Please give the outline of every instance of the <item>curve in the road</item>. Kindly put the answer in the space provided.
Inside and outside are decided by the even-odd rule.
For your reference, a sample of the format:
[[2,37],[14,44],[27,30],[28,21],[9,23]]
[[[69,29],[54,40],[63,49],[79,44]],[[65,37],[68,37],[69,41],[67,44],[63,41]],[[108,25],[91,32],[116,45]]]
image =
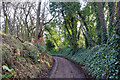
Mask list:
[[85,76],[83,72],[78,68],[75,66],[75,64],[68,60],[64,58],[60,57],[53,56],[55,57],[53,57],[55,60],[55,65],[52,70],[50,74],[49,78],[85,78]]

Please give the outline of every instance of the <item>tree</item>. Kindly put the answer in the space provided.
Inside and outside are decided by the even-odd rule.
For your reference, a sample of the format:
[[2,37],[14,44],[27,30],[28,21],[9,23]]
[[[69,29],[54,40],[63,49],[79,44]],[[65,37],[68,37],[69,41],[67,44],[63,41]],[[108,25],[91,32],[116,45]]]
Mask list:
[[115,3],[114,2],[110,2],[108,3],[109,9],[109,18],[110,16],[108,29],[109,34],[110,38],[112,36],[113,30],[114,16],[115,8]]
[[117,4],[117,12],[116,21],[117,19],[116,24],[116,33],[118,37],[119,35],[119,37],[117,41],[118,46],[117,49],[118,53],[120,53],[120,0]]
[[40,1],[38,7],[37,12],[37,16],[36,25],[35,38],[38,39],[40,39],[38,37],[40,24],[40,13],[41,7],[41,3]]
[[98,9],[98,15],[100,22],[101,28],[103,32],[102,33],[102,42],[104,45],[107,41],[107,32],[106,23],[104,15],[102,3],[97,3]]
[[37,15],[36,26],[35,36],[36,40],[41,39],[39,38],[43,38],[43,36],[44,30],[43,30],[45,25],[50,23],[51,22],[53,18],[51,18],[47,23],[45,19],[46,17],[47,19],[48,14],[46,14],[47,12],[46,13],[46,8],[49,9],[47,8],[48,2],[45,1],[43,4],[44,4],[42,8],[40,7],[42,6],[40,1],[39,3],[37,11]]
[[8,32],[8,17],[7,13],[5,9],[5,4],[6,3],[2,2],[3,10],[5,18],[5,26],[4,33],[7,34]]

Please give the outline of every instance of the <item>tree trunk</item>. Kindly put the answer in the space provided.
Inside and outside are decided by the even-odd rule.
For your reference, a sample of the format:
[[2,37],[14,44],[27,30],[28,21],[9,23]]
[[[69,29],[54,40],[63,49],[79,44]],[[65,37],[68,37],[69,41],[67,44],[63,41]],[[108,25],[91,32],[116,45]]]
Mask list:
[[109,17],[110,17],[108,29],[109,35],[109,37],[111,37],[113,30],[113,24],[112,24],[114,21],[114,17],[115,7],[115,3],[111,2],[108,3],[109,9]]
[[38,36],[39,32],[37,31],[39,31],[40,23],[40,12],[41,6],[41,2],[39,2],[37,13],[37,17],[36,26],[35,37],[38,41]]
[[[117,37],[118,36],[116,44],[118,45],[116,48],[116,49],[119,54],[117,57],[117,61],[120,63],[120,1],[118,2],[117,3],[117,14],[116,19],[117,19],[116,32]],[[118,77],[120,80],[120,72],[119,70]],[[116,65],[119,66],[120,64],[118,64]]]
[[88,40],[84,32],[83,33],[85,40],[85,47],[88,48],[89,46]]
[[96,23],[97,23],[95,28],[96,32],[95,30],[97,37],[97,42],[96,40],[97,45],[101,45],[101,35],[102,37],[101,33],[102,33],[100,22],[98,15],[98,9],[95,2],[94,4],[93,2],[92,7],[93,7],[96,18]]
[[90,46],[92,43],[97,44],[95,42],[92,38],[90,34],[90,32],[88,28],[87,23],[86,23],[84,18],[80,12],[78,12],[78,14],[82,20],[83,21],[78,20],[82,23],[84,23],[82,24],[86,27],[84,28],[83,26],[85,34],[88,42],[91,42],[87,44]]
[[43,27],[45,15],[45,4],[44,2],[44,7],[42,13],[41,20],[42,20],[40,24],[40,36],[39,34],[40,37],[38,38],[43,37]]
[[120,53],[120,1],[117,3],[117,14],[116,18],[117,20],[116,29],[116,33],[119,37],[118,39],[117,37],[118,41],[117,39],[117,43],[119,46],[117,48],[118,53]]
[[117,20],[117,24],[116,29],[118,31],[116,31],[119,36],[120,34],[120,0],[117,4],[117,17],[116,15]]
[[103,10],[102,3],[99,3],[97,4],[98,8],[98,14],[100,22],[100,23],[102,27],[101,27],[103,32],[102,33],[102,42],[104,45],[107,41],[107,33],[106,22],[104,18],[105,18],[104,15],[103,11],[102,8]]
[[8,32],[8,18],[7,14],[5,10],[5,4],[6,3],[2,2],[3,10],[5,18],[5,26],[4,33],[7,34]]
[[102,35],[101,36],[102,32],[100,22],[98,15],[98,14],[97,12],[96,17],[97,23],[96,28],[97,40],[97,44],[100,45],[101,45],[102,39],[101,41]]

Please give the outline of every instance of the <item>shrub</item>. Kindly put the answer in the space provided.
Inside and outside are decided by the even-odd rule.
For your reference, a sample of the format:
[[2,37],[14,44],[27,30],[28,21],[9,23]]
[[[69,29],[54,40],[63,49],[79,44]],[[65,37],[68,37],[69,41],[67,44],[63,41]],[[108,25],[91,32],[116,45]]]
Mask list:
[[44,45],[40,45],[37,43],[33,43],[33,46],[34,44],[37,48],[39,52],[45,52],[46,50],[46,46]]
[[52,50],[55,46],[53,42],[49,40],[46,40],[46,45],[48,50]]
[[96,78],[106,78],[104,79],[113,78],[117,79],[119,78],[119,74],[120,64],[118,67],[119,62],[118,61],[117,55],[118,57],[118,52],[113,48],[112,48],[108,45],[104,45],[106,46],[96,46],[89,50],[82,51],[78,51],[79,54],[73,56],[72,59],[81,64],[85,65],[86,67],[93,76],[96,76]]

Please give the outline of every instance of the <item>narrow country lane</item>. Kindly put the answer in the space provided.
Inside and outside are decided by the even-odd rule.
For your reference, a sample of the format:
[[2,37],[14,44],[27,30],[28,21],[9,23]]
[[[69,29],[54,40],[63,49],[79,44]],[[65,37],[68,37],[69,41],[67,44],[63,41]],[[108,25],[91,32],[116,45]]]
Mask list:
[[55,66],[54,66],[50,75],[49,78],[85,78],[85,76],[83,72],[75,66],[75,64],[64,58],[60,57],[55,57],[54,55],[55,62]]

